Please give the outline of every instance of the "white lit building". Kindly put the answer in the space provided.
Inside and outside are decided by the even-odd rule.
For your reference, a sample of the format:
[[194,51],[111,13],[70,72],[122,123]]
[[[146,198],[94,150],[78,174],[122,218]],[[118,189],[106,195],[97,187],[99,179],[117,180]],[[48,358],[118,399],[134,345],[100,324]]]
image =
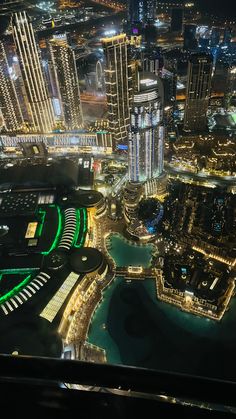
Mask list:
[[52,131],[54,124],[54,117],[52,105],[47,90],[40,61],[40,53],[36,43],[33,28],[29,18],[25,12],[20,12],[12,14],[12,26],[13,36],[19,61],[23,83],[26,93],[30,118],[30,129],[35,132],[47,133]]
[[50,41],[51,68],[51,72],[58,96],[62,116],[62,120],[67,130],[72,130],[80,128],[83,123],[82,111],[81,107],[80,98],[79,85],[75,60],[74,52],[67,42],[66,35],[55,35]]
[[20,106],[14,84],[11,78],[10,71],[5,51],[4,46],[2,42],[0,42],[0,107],[4,120],[4,124],[6,131],[11,132],[15,132],[21,129],[23,124],[23,117],[21,111]]
[[121,148],[127,146],[130,115],[130,109],[132,94],[132,82],[131,65],[128,58],[127,41],[126,34],[121,34],[119,35],[102,39],[106,61],[105,72],[105,82],[107,99],[108,113],[109,127],[113,137],[115,148]]
[[144,182],[162,174],[163,170],[164,140],[164,128],[162,124],[163,116],[163,88],[161,80],[152,73],[140,72],[138,79],[138,91],[134,94],[131,112],[131,123],[129,135],[129,180],[132,182]]

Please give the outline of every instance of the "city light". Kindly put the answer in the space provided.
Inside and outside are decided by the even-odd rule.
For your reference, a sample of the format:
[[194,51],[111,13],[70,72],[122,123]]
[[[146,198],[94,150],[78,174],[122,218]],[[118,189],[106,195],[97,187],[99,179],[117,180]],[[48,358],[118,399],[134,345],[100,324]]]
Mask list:
[[[193,2],[141,0],[49,0],[33,2],[21,1],[0,2],[0,15],[4,17],[0,37],[0,310],[1,352],[18,355],[53,357],[99,363],[129,364],[146,369],[161,369],[191,375],[204,375],[229,381],[234,379],[233,350],[236,344],[235,321],[236,214],[235,210],[236,182],[236,30],[233,13],[224,2]],[[185,401],[180,395],[173,404],[184,406]],[[161,396],[167,404],[171,400],[168,396]],[[111,391],[126,391],[120,388]]]

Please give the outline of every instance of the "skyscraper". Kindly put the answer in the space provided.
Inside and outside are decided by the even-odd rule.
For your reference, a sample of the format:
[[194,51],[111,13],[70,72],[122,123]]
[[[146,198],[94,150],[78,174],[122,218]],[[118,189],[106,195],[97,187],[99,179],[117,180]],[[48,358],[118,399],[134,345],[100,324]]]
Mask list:
[[230,27],[226,27],[224,31],[223,42],[225,45],[229,45],[232,39],[232,34],[233,36],[232,29]]
[[154,21],[156,18],[156,12],[157,4],[156,0],[146,0],[146,11],[145,9],[146,15],[146,21]]
[[154,47],[149,49],[147,47],[141,54],[141,60],[142,70],[144,71],[153,73],[158,76],[160,72],[163,67],[163,57],[162,57],[160,49]]
[[13,35],[17,53],[19,60],[23,82],[26,92],[28,104],[28,108],[30,109],[31,127],[32,131],[45,133],[52,131],[54,123],[54,116],[51,101],[48,95],[40,61],[40,55],[39,50],[36,44],[33,28],[27,15],[26,12],[20,12],[18,13],[14,13],[12,17],[12,23]]
[[3,43],[0,40],[0,107],[4,120],[5,129],[10,132],[14,132],[21,129],[23,124],[23,118],[15,88],[12,80],[10,76],[10,72],[8,63]]
[[163,169],[164,137],[164,129],[162,124],[163,112],[163,88],[161,80],[152,73],[144,72],[139,73],[138,87],[138,91],[134,94],[133,99],[131,113],[131,123],[129,135],[129,180],[132,182],[143,182],[158,176],[162,173]]
[[105,82],[107,99],[108,113],[108,117],[110,130],[113,136],[114,146],[117,148],[121,148],[127,144],[128,140],[128,132],[130,120],[130,105],[132,94],[132,78],[131,71],[132,73],[131,65],[129,62],[128,55],[126,34],[121,34],[110,38],[105,38],[102,40],[106,60],[105,73]]
[[67,130],[72,130],[81,127],[83,122],[80,100],[79,84],[78,79],[74,53],[72,49],[68,44],[65,35],[55,35],[50,42],[51,66],[51,72],[52,72],[59,101],[62,115],[62,120]]
[[204,54],[194,54],[189,58],[188,69],[188,75],[186,97],[185,109],[184,122],[184,129],[192,131],[200,131],[205,129],[207,125],[207,111],[210,97],[210,93],[212,72],[212,60],[211,56]]
[[184,43],[183,47],[184,51],[189,51],[194,50],[197,48],[196,31],[196,25],[192,24],[186,24],[188,25],[184,25]]
[[211,47],[217,47],[219,45],[220,41],[220,36],[221,32],[220,28],[214,27],[213,26],[211,33],[210,43]]
[[171,31],[174,32],[182,32],[183,26],[183,8],[179,7],[180,8],[177,8],[176,7],[171,10]]
[[128,7],[128,20],[132,23],[146,23],[149,21],[154,21],[156,16],[156,0],[129,0]]

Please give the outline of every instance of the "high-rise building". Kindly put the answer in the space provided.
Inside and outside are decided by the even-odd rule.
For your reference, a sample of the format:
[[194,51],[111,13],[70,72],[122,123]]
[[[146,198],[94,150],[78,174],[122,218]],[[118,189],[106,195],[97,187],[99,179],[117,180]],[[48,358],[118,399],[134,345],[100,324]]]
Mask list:
[[233,36],[232,29],[233,28],[227,27],[226,27],[224,31],[223,42],[224,44],[229,45],[232,39],[232,34]]
[[196,31],[196,25],[192,24],[186,24],[188,25],[184,25],[184,43],[183,47],[184,51],[192,51],[196,49],[197,48]]
[[187,85],[185,109],[184,122],[184,129],[190,131],[201,131],[207,128],[207,112],[209,103],[210,95],[212,72],[212,56],[205,54],[198,54],[192,54],[189,60],[188,67]]
[[157,0],[146,0],[146,21],[155,21],[156,17]]
[[163,58],[162,56],[159,48],[151,48],[149,49],[145,48],[145,49],[141,54],[141,58],[142,70],[148,72],[150,72],[158,76],[161,71],[163,67]]
[[171,31],[174,32],[182,32],[183,26],[183,8],[179,8],[181,7],[177,8],[173,8],[171,11]]
[[0,107],[4,120],[4,125],[6,130],[10,132],[15,132],[22,129],[23,122],[23,118],[20,107],[18,99],[14,85],[10,75],[10,71],[8,62],[3,43],[0,40]]
[[128,57],[127,41],[126,34],[121,34],[110,38],[106,38],[102,39],[106,63],[105,66],[105,82],[107,99],[108,113],[108,117],[110,130],[113,136],[114,147],[118,149],[127,146],[128,138],[128,132],[130,121],[130,104],[132,96],[132,67]]
[[170,106],[174,105],[176,99],[177,89],[177,76],[176,71],[169,71],[163,68],[161,76],[164,88],[164,106]]
[[55,87],[55,93],[58,97],[61,111],[62,119],[66,129],[71,130],[76,129],[82,126],[83,122],[80,98],[79,85],[75,60],[74,52],[67,42],[66,35],[55,35],[50,41],[51,66],[50,71],[54,82],[52,83]]
[[30,122],[32,131],[45,133],[52,131],[54,123],[54,118],[52,105],[47,91],[44,77],[40,61],[40,53],[36,43],[33,28],[29,18],[25,12],[20,12],[18,13],[14,13],[12,17],[12,24],[13,36],[19,61],[23,83],[25,88],[31,120]]
[[144,0],[129,0],[128,7],[128,20],[132,23],[139,23],[143,22],[144,16]]
[[132,182],[144,182],[162,174],[163,168],[164,140],[164,128],[162,124],[163,114],[163,88],[161,80],[152,73],[139,72],[138,91],[134,93],[131,112],[131,123],[129,135],[129,180]]
[[218,46],[220,42],[220,38],[221,32],[220,28],[214,27],[213,27],[211,31],[210,43],[211,47],[216,47]]
[[129,0],[128,7],[128,18],[129,22],[134,23],[146,23],[149,21],[154,21],[156,16],[156,8],[157,4],[156,0]]

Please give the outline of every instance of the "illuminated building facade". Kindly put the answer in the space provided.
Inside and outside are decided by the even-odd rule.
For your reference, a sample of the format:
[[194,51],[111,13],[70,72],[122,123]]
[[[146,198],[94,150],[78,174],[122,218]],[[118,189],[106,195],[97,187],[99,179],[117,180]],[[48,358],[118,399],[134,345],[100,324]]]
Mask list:
[[83,122],[80,98],[79,85],[75,60],[74,52],[68,44],[65,35],[54,36],[50,42],[51,64],[51,68],[61,109],[62,119],[66,129],[71,130],[76,129],[82,126]]
[[144,73],[139,73],[138,87],[138,91],[134,94],[131,112],[131,124],[129,136],[129,180],[132,182],[143,182],[158,176],[162,174],[163,168],[164,136],[164,129],[162,125],[163,113],[163,88],[161,80],[151,73]]
[[133,23],[145,23],[149,21],[154,21],[156,16],[156,8],[157,4],[156,0],[129,0],[128,9],[128,17],[130,22]]
[[156,0],[146,0],[146,8],[145,13],[146,11],[146,17],[147,21],[154,21],[156,17],[156,10],[157,4]]
[[129,62],[127,44],[127,39],[125,34],[121,34],[110,38],[105,38],[102,40],[106,60],[105,75],[105,82],[107,99],[108,113],[108,117],[110,130],[113,135],[114,147],[117,148],[127,147],[129,123],[130,119],[130,104],[132,96],[132,73],[131,65]]
[[187,131],[200,131],[204,130],[207,126],[207,113],[210,96],[211,81],[212,73],[212,60],[211,56],[204,54],[193,54],[190,59],[188,65],[188,74],[187,87],[185,108],[184,123],[184,129]]
[[23,124],[23,118],[20,107],[18,99],[14,85],[10,75],[10,71],[5,51],[4,46],[2,42],[0,42],[0,107],[4,120],[4,124],[6,131],[11,132],[15,132],[21,129]]
[[35,39],[33,28],[27,15],[25,12],[14,13],[12,17],[12,25],[13,35],[17,53],[19,60],[22,77],[27,97],[28,107],[30,111],[31,125],[31,130],[35,132],[40,132],[44,133],[52,131],[54,123],[54,119],[52,105],[48,95],[40,61],[40,54]]
[[157,76],[158,76],[163,67],[163,59],[159,48],[152,48],[148,49],[146,48],[141,54],[141,58],[142,70],[145,71],[153,73]]

